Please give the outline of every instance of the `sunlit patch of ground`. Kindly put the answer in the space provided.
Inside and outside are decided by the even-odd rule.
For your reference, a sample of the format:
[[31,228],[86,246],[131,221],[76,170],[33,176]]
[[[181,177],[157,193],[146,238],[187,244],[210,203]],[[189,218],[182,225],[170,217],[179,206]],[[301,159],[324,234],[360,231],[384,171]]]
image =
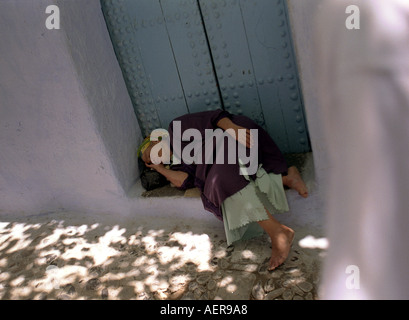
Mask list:
[[[134,224],[81,223],[68,222],[62,219],[49,219],[45,217],[35,222],[0,222],[0,299],[277,299],[317,299],[316,285],[319,279],[319,254],[324,248],[302,248],[299,244],[295,244],[286,263],[274,272],[267,272],[268,257],[271,252],[266,236],[251,240],[227,247],[225,239],[217,232],[206,232],[190,231],[188,226],[171,226],[154,229],[147,226]],[[313,246],[311,238],[305,237],[301,244]]]

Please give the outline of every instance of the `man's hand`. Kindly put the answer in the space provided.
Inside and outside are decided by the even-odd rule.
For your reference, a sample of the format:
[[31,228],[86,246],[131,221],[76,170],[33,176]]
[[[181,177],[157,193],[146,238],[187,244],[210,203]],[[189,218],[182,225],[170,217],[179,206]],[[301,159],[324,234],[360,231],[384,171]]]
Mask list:
[[165,167],[164,164],[160,163],[161,164],[145,163],[145,165],[149,168],[151,168],[159,172],[163,170],[162,169],[166,168]]
[[188,174],[186,172],[180,171],[175,171],[171,169],[167,169],[164,164],[160,163],[161,164],[145,163],[146,166],[155,170],[162,175],[175,186],[179,188],[183,185],[184,181],[188,178]]
[[229,134],[233,136],[237,141],[248,148],[249,148],[253,147],[254,143],[254,141],[249,129],[243,127],[235,124],[233,123],[232,127],[226,130]]
[[234,123],[228,118],[226,117],[227,118],[222,118],[217,124],[217,126],[221,128],[227,132],[238,141],[243,145],[247,147],[247,148],[251,148],[254,144],[254,142],[253,138],[250,133],[250,130]]

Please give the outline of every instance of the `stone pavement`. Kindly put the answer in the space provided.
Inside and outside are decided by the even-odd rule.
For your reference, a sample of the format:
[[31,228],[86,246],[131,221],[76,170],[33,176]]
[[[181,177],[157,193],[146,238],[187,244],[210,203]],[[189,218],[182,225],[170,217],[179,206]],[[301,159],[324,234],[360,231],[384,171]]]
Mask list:
[[317,290],[322,250],[306,248],[299,245],[310,233],[296,227],[296,238],[289,257],[285,263],[273,272],[266,271],[271,251],[267,235],[227,247],[221,224],[206,225],[187,219],[178,222],[159,221],[153,224],[120,219],[114,223],[101,223],[101,217],[85,217],[77,213],[53,213],[17,221],[0,220],[0,299],[187,299],[236,299],[240,300],[257,299],[318,299]]
[[224,299],[229,300],[233,299],[244,300],[252,299],[259,300],[272,300],[277,299],[292,300],[312,300],[318,298],[317,289],[319,278],[319,261],[301,249],[298,245],[294,246],[290,255],[286,262],[276,270],[271,272],[267,270],[270,252],[269,247],[265,245],[268,239],[264,237],[248,241],[229,247],[220,250],[221,258],[215,257],[211,260],[214,265],[213,272],[200,273],[190,281],[186,292],[182,295],[182,299]]

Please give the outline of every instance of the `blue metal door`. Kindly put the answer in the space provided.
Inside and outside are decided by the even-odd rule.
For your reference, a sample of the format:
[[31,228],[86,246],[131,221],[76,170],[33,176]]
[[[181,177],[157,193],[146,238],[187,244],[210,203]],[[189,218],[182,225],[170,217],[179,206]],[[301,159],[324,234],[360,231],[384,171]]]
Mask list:
[[291,40],[291,34],[285,0],[101,0],[102,8],[118,60],[143,133],[148,135],[152,129],[161,127],[166,128],[172,119],[183,114],[221,108],[235,114],[242,114],[251,118],[267,130],[284,153],[311,151],[310,147],[296,63]]

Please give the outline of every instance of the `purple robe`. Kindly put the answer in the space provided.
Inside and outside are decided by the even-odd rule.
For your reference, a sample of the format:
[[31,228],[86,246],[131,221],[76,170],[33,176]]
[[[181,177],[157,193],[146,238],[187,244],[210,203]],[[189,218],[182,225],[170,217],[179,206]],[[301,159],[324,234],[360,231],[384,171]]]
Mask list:
[[[240,175],[240,167],[238,161],[234,164],[227,164],[227,143],[225,140],[225,159],[224,164],[215,163],[213,164],[197,164],[187,164],[182,160],[182,164],[172,165],[172,170],[181,171],[188,173],[187,177],[180,189],[184,190],[190,188],[197,187],[201,192],[201,198],[205,209],[213,213],[218,219],[222,220],[221,206],[224,200],[247,186],[249,182],[244,176]],[[207,111],[189,114],[184,115],[173,120],[169,125],[169,129],[171,148],[174,149],[173,134],[173,121],[180,121],[181,125],[181,133],[190,128],[198,129],[201,134],[203,142],[202,146],[203,160],[205,155],[204,145],[205,129],[218,129],[217,124],[220,119],[227,117],[231,119],[233,123],[248,129],[258,129],[258,164],[262,164],[266,172],[278,174],[287,175],[287,164],[281,152],[267,132],[253,121],[247,117],[238,115],[232,115],[226,111],[218,110],[213,111]],[[181,150],[194,140],[189,141],[181,141]],[[255,179],[255,174],[249,177]]]

